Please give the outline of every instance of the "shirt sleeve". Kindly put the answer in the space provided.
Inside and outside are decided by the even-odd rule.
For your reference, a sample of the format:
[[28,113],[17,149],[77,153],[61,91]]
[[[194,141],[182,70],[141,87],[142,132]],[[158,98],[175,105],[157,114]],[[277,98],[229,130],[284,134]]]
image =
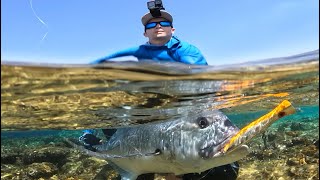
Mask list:
[[136,52],[138,51],[139,47],[134,47],[126,49],[125,49],[114,53],[109,55],[93,61],[89,64],[99,64],[104,62],[110,59],[119,57],[130,56],[136,56]]
[[198,48],[192,45],[188,44],[188,45],[184,47],[179,51],[180,61],[187,64],[205,65],[207,65],[207,61],[206,60]]

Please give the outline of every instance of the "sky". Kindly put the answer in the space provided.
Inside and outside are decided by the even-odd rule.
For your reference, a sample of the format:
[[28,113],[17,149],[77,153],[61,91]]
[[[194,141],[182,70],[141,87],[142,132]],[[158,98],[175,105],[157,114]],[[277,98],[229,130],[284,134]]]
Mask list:
[[[141,17],[148,12],[147,5],[147,0],[50,0],[1,0],[1,60],[30,62],[74,64],[86,64],[117,51],[145,43],[148,39],[143,36],[144,28],[141,23]],[[176,30],[175,35],[181,39],[198,47],[205,57],[209,65],[217,65],[230,64],[279,57],[289,56],[319,49],[319,0],[243,0],[239,1],[229,0],[218,1],[214,0],[189,1],[175,0],[162,0],[165,9],[171,13],[174,19],[173,24]],[[126,57],[125,60],[135,60],[135,57]]]

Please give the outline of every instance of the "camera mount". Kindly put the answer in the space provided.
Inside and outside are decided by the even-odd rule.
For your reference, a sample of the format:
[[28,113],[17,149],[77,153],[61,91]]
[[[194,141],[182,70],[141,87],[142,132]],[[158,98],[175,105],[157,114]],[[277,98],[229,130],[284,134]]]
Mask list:
[[155,0],[147,2],[147,6],[150,12],[153,17],[160,17],[161,15],[160,9],[161,10],[165,10],[164,6],[163,8],[162,0]]

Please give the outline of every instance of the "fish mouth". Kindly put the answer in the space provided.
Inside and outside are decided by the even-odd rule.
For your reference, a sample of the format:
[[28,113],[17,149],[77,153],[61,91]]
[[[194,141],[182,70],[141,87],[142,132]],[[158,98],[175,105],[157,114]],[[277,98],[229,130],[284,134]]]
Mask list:
[[202,158],[206,158],[205,159],[214,157],[220,154],[222,149],[224,148],[225,144],[227,144],[229,141],[231,137],[233,137],[232,133],[231,135],[228,136],[218,143],[217,144],[213,143],[213,142],[209,144],[209,145],[204,148],[201,148],[199,152],[199,154]]

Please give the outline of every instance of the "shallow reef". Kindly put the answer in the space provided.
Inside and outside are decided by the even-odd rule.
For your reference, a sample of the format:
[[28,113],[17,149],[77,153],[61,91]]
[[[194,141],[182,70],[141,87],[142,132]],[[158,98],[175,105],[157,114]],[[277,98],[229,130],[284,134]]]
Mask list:
[[[68,180],[107,179],[120,179],[116,171],[109,166],[107,161],[88,156],[69,146],[64,142],[63,138],[67,136],[73,137],[77,137],[79,132],[72,134],[63,132],[56,136],[25,137],[23,138],[2,138],[1,153],[1,179],[5,180],[10,179],[43,179],[56,180],[64,179]],[[271,180],[275,179],[279,180],[300,179],[319,179],[319,119],[317,118],[312,120],[302,121],[298,123],[294,121],[286,121],[273,125],[264,134],[257,137],[248,144],[252,151],[248,156],[239,161],[240,168],[238,180],[259,179],[263,180],[267,179]],[[137,179],[164,179],[161,175],[143,175]]]

